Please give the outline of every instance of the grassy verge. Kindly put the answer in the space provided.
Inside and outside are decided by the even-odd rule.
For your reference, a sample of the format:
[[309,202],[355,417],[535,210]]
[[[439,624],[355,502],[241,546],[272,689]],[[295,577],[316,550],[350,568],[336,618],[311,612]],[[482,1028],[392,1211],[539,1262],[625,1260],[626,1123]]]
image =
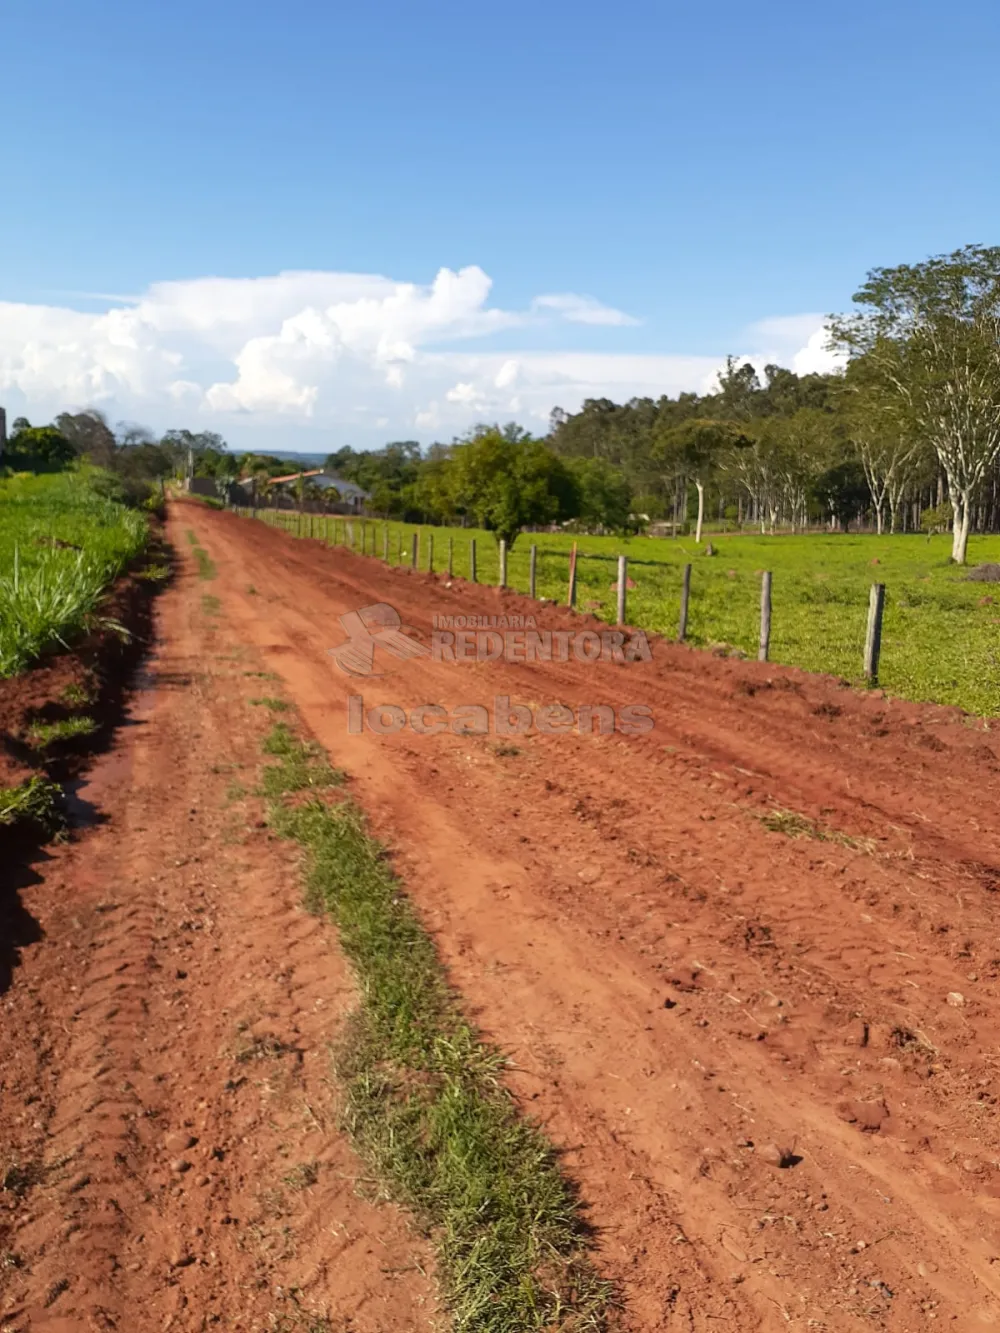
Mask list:
[[110,583],[147,544],[148,528],[146,516],[100,494],[101,473],[84,468],[70,472],[47,475],[16,475],[0,482],[0,678],[16,675],[48,648],[63,644],[92,625],[98,603]]
[[287,726],[277,725],[264,746],[278,761],[264,768],[262,790],[270,798],[269,823],[279,834],[297,841],[305,852],[307,904],[331,917],[359,980],[362,1001],[338,1054],[337,1067],[344,1088],[347,1124],[357,1145],[392,1196],[413,1209],[436,1243],[445,1300],[460,1333],[512,1333],[534,1329],[595,1330],[605,1328],[613,1290],[595,1271],[588,1254],[588,1235],[574,1189],[561,1173],[555,1151],[535,1125],[521,1117],[503,1082],[504,1056],[484,1044],[462,1014],[435,949],[356,805],[348,798],[330,794],[343,777],[329,768],[319,751],[303,744]]

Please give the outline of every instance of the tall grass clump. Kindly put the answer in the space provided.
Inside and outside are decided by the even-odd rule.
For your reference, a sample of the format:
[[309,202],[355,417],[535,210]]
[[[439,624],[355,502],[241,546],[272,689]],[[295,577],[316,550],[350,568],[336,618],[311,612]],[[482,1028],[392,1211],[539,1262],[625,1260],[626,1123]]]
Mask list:
[[0,678],[17,674],[49,647],[68,644],[71,638],[87,628],[104,591],[146,544],[149,526],[144,515],[98,493],[100,473],[83,467],[66,473],[35,475],[20,474],[0,481]]

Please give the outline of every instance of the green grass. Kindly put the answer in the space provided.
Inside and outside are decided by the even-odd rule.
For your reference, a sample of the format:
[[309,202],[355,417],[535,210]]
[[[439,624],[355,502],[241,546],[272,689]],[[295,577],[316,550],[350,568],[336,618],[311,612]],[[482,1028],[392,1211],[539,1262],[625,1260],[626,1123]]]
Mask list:
[[[359,980],[362,1000],[335,1062],[345,1093],[347,1123],[357,1145],[391,1195],[412,1208],[432,1234],[438,1253],[438,1269],[455,1330],[465,1333],[504,1333],[534,1329],[603,1330],[612,1304],[612,1288],[596,1274],[588,1255],[588,1237],[574,1190],[561,1174],[555,1150],[536,1125],[521,1117],[503,1082],[504,1056],[483,1043],[461,1012],[436,952],[378,843],[369,836],[362,814],[350,799],[333,803],[314,778],[319,755],[279,725],[264,747],[280,761],[265,770],[265,786],[273,789],[268,821],[279,834],[296,840],[306,852],[306,904],[331,917]],[[304,797],[279,796],[315,788]]]
[[57,802],[60,795],[59,786],[40,776],[35,776],[16,787],[0,787],[0,826],[10,826],[20,822],[30,822],[49,832],[57,831],[63,825]]
[[96,609],[106,588],[144,547],[149,534],[145,516],[97,494],[92,485],[100,475],[93,469],[81,468],[70,472],[41,475],[19,474],[0,481],[0,678],[16,675],[47,649],[68,643],[93,623]]
[[217,569],[207,552],[201,547],[196,533],[188,528],[186,532],[187,539],[192,548],[198,567],[199,578],[203,580],[213,580],[217,575]]
[[[773,574],[770,660],[861,682],[869,588],[876,581],[887,584],[879,683],[892,695],[953,705],[981,715],[1000,715],[1000,585],[967,581],[967,571],[950,564],[951,536],[822,534],[765,536],[736,534],[710,537],[715,553],[711,558],[690,538],[578,537],[577,607],[610,622],[615,618],[616,558],[623,553],[629,561],[628,621],[669,638],[676,637],[683,565],[693,564],[687,639],[697,647],[734,649],[756,658],[759,629],[760,573],[767,568]],[[444,572],[451,538],[455,577],[469,577],[469,539],[476,538],[478,582],[496,584],[499,554],[492,534],[483,531],[409,526],[390,522],[390,564],[410,567],[412,533],[420,534],[420,569],[427,569],[428,538],[433,532],[435,570]],[[575,538],[567,534],[522,533],[508,557],[508,586],[527,593],[530,544],[538,545],[537,596],[565,603],[569,552]],[[1000,561],[1000,536],[972,536],[969,546],[969,565]],[[315,534],[345,541],[345,521],[314,517]],[[367,520],[365,549],[382,557],[384,522]],[[269,521],[295,532],[298,515],[260,510]],[[354,549],[361,550],[362,521],[353,521]]]
[[217,575],[217,571],[216,567],[206,551],[199,546],[195,546],[194,551],[198,566],[199,578],[203,580],[213,580]]
[[264,753],[277,758],[279,762],[265,767],[262,774],[260,793],[273,799],[292,793],[327,788],[343,784],[344,774],[332,768],[319,747],[304,745],[286,724],[277,722],[263,742]]
[[291,705],[286,701],[279,698],[266,696],[248,699],[250,704],[256,706],[263,706],[274,712],[285,712],[291,710]]
[[793,839],[797,839],[805,837],[820,841],[829,841],[870,853],[874,851],[876,844],[870,839],[852,837],[844,833],[826,828],[798,812],[777,808],[755,816],[769,831],[782,834]]
[[137,573],[137,577],[144,580],[152,582],[166,582],[170,576],[170,567],[166,563],[160,562],[153,562]]
[[60,696],[63,702],[73,707],[89,704],[96,698],[97,691],[94,685],[86,685],[74,682],[65,687]]
[[93,734],[97,728],[97,724],[93,718],[86,716],[79,716],[51,723],[35,722],[30,727],[28,733],[30,743],[37,748],[46,748],[55,743]]

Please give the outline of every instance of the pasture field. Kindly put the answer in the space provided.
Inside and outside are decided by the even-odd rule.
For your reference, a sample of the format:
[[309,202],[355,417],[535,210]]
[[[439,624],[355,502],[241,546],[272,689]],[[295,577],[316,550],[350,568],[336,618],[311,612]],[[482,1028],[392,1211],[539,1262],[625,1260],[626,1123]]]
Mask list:
[[89,468],[71,472],[37,475],[19,474],[0,480],[0,678],[14,676],[52,644],[62,644],[85,627],[105,589],[146,545],[148,530],[146,516],[98,493],[100,474]]
[[[857,681],[861,678],[869,589],[873,581],[887,584],[879,683],[889,692],[908,699],[954,705],[980,715],[1000,714],[1000,585],[968,580],[975,564],[1000,561],[1000,536],[972,537],[968,569],[950,564],[950,536],[810,534],[791,536],[736,535],[707,538],[699,549],[691,538],[578,537],[577,607],[610,622],[615,618],[616,557],[623,553],[629,560],[628,622],[671,638],[676,636],[683,565],[693,564],[687,640],[703,648],[727,647],[755,657],[758,643],[761,570],[773,571],[770,660]],[[455,577],[470,577],[470,539],[476,538],[477,581],[495,585],[499,570],[498,549],[492,533],[473,529],[419,527],[375,520],[353,521],[354,549],[360,550],[364,526],[366,551],[381,558],[388,529],[390,564],[411,564],[413,533],[419,534],[419,567],[426,570],[432,537],[435,570],[446,570],[450,538]],[[565,602],[569,553],[575,538],[567,534],[522,533],[508,556],[507,583],[519,592],[529,591],[529,547],[538,546],[536,595]],[[341,543],[346,541],[345,520],[312,516],[312,535]],[[298,514],[260,511],[269,521],[297,532]],[[709,539],[715,555],[704,554]]]

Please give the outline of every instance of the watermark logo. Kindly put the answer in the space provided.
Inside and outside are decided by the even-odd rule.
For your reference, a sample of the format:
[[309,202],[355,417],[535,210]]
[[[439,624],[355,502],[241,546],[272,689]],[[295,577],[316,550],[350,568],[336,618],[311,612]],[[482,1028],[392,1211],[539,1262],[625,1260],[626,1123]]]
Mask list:
[[[339,669],[352,677],[369,678],[385,674],[375,670],[378,650],[401,661],[429,657],[433,662],[460,663],[502,661],[514,663],[554,662],[623,663],[653,660],[647,638],[642,630],[538,630],[534,616],[504,615],[434,616],[430,648],[405,632],[400,614],[388,603],[379,603],[339,617],[348,639],[329,651]],[[541,706],[513,703],[506,694],[494,697],[492,710],[481,703],[465,703],[450,707],[427,703],[406,709],[395,703],[384,703],[366,709],[362,695],[353,693],[348,700],[348,732],[357,735],[367,730],[377,735],[390,735],[407,729],[418,735],[441,734],[519,736],[533,731],[543,735],[575,734],[636,736],[647,734],[655,726],[649,705],[581,704],[573,707],[560,703]]]
[[451,663],[480,662],[502,660],[513,663],[566,662],[572,659],[582,663],[608,662],[623,663],[653,660],[648,640],[643,630],[571,630],[538,630],[533,616],[487,616],[483,615],[455,616],[434,615],[430,650],[433,660]]
[[512,703],[509,696],[495,696],[492,710],[481,704],[462,704],[449,708],[436,704],[420,704],[408,710],[396,704],[382,704],[366,709],[362,695],[351,695],[348,700],[348,732],[356,735],[368,730],[378,735],[395,734],[407,728],[417,735],[434,735],[449,732],[455,735],[474,735],[523,736],[534,730],[541,735],[582,734],[637,736],[648,734],[655,726],[649,705],[629,705],[583,704],[575,708],[559,703],[536,707]]
[[427,647],[403,632],[400,614],[388,603],[378,603],[355,612],[350,612],[338,617],[348,637],[346,642],[329,651],[339,669],[351,676],[369,677],[385,674],[374,670],[376,646],[401,661],[428,655]]

